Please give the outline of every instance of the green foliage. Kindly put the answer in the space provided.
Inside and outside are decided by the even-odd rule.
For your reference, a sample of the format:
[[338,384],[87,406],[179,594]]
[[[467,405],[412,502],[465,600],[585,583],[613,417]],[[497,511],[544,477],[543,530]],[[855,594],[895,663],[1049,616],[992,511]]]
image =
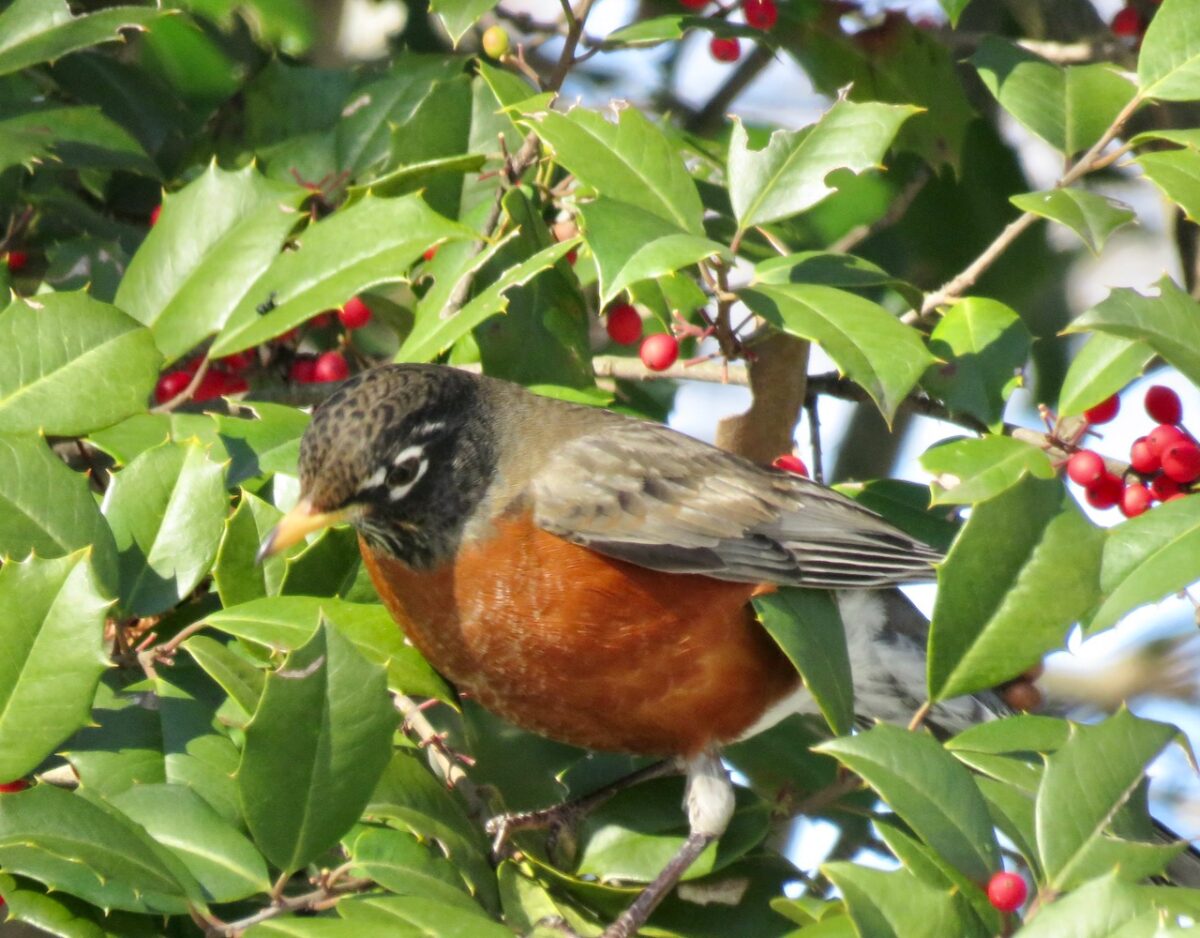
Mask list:
[[[613,303],[635,303],[649,333],[675,330],[686,360],[715,351],[756,396],[750,423],[772,441],[790,438],[799,401],[796,347],[811,342],[837,370],[808,384],[814,416],[830,394],[882,415],[896,433],[847,431],[860,466],[838,489],[940,551],[932,625],[897,622],[867,650],[848,642],[836,599],[786,588],[753,597],[760,624],[801,676],[814,708],[725,749],[740,778],[733,821],[660,906],[644,933],[682,938],[1172,934],[1200,912],[1200,891],[1146,885],[1192,857],[1152,832],[1146,771],[1178,732],[1123,710],[1088,722],[1020,714],[962,729],[937,723],[940,707],[963,695],[1007,688],[1078,626],[1093,635],[1193,584],[1200,542],[1200,500],[1195,494],[1110,525],[1056,478],[1084,437],[1072,419],[1044,428],[1013,391],[1073,418],[1159,366],[1200,384],[1200,316],[1192,280],[1114,290],[1070,322],[1061,316],[1065,263],[1112,254],[1152,195],[1192,222],[1200,217],[1200,0],[1162,0],[1139,48],[1101,41],[1091,5],[1035,0],[998,18],[992,4],[942,0],[948,28],[789,0],[767,33],[726,17],[661,9],[600,35],[600,20],[511,24],[517,51],[488,63],[470,54],[498,16],[494,0],[407,4],[403,32],[370,64],[345,62],[323,5],[307,0],[191,0],[159,6],[0,0],[0,540],[0,783],[30,780],[29,790],[0,790],[0,893],[9,917],[63,935],[538,935],[559,917],[581,935],[598,935],[685,841],[682,781],[660,778],[619,794],[569,832],[517,832],[508,856],[492,858],[486,817],[592,791],[646,762],[624,754],[583,752],[510,726],[457,693],[402,634],[374,591],[352,529],[330,528],[258,564],[259,544],[299,496],[298,455],[310,408],[332,388],[302,377],[319,353],[340,353],[350,373],[383,361],[443,362],[518,381],[546,395],[662,420],[675,388],[605,336],[601,313]],[[801,68],[828,104],[807,123],[738,116],[740,83],[776,58]],[[758,45],[715,99],[690,112],[691,55],[662,55],[667,43],[704,43],[716,35]],[[837,856],[805,879],[790,865],[783,823],[799,812],[837,827]],[[931,485],[885,478],[914,411],[956,424],[919,458]],[[1001,127],[1011,119],[1058,152],[1065,166],[1055,183],[1033,192]],[[1026,877],[1037,904],[1007,918],[988,903],[985,883],[1005,863]],[[608,106],[624,59],[660,46],[635,105]],[[911,646],[910,687],[864,686],[873,657],[899,661]],[[371,314],[352,328],[335,315],[357,296]],[[1051,251],[1039,218],[1078,236]],[[904,725],[928,698],[934,732]],[[1141,189],[1128,205],[1110,196],[1112,180]],[[1196,269],[1180,227],[1181,270]],[[890,723],[870,709],[891,694]]]

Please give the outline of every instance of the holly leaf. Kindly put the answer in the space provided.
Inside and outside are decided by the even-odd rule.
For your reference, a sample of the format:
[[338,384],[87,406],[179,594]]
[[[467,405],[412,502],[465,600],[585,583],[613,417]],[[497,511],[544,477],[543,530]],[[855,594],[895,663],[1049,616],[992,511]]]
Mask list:
[[1144,343],[1137,340],[1100,332],[1090,336],[1070,363],[1060,391],[1059,410],[1061,416],[1078,415],[1122,390],[1141,374],[1156,352]]
[[6,651],[0,658],[0,779],[8,781],[26,776],[75,730],[87,723],[100,674],[109,666],[103,647],[104,618],[111,603],[100,594],[84,550],[65,557],[46,560],[33,557],[23,561],[7,561],[0,569],[0,642]]
[[156,381],[161,360],[150,332],[117,308],[80,293],[45,294],[15,301],[0,313],[0,344],[11,364],[0,371],[0,432],[42,431],[47,434],[70,436],[105,427],[143,410]]
[[121,39],[120,31],[124,29],[144,29],[146,25],[164,14],[156,7],[114,7],[75,17],[64,0],[15,0],[0,16],[0,75],[16,72],[44,62],[54,61],[74,51],[105,42]]
[[1107,239],[1116,229],[1137,219],[1130,207],[1117,200],[1076,188],[1058,188],[1012,196],[1009,200],[1020,209],[1062,224],[1076,233],[1093,253],[1100,253]]
[[741,299],[756,313],[788,333],[817,343],[843,373],[862,386],[889,422],[902,402],[933,359],[917,331],[901,323],[882,306],[843,290],[817,285],[788,284],[779,286],[763,284],[740,291]]
[[1144,153],[1136,157],[1134,161],[1140,166],[1152,183],[1161,190],[1166,197],[1181,208],[1188,219],[1194,222],[1200,221],[1200,152],[1190,148],[1182,148]]
[[737,219],[739,234],[748,228],[795,215],[816,204],[836,190],[825,182],[832,171],[845,168],[856,174],[880,166],[883,156],[902,123],[921,109],[912,106],[838,101],[814,124],[795,132],[775,130],[767,146],[760,150],[751,150],[746,130],[736,117],[731,132],[727,174],[733,210]]
[[[246,821],[255,842],[276,867],[290,872],[300,868],[334,845],[362,813],[391,755],[391,738],[398,719],[387,694],[385,669],[366,660],[329,623],[323,623],[306,644],[291,653],[279,669],[268,675],[261,702],[245,732],[245,746],[236,777]],[[297,721],[309,727],[307,733],[294,732]]]
[[921,456],[921,466],[936,477],[930,485],[933,493],[932,504],[971,504],[992,498],[1012,487],[1027,476],[1051,480],[1055,475],[1055,470],[1044,452],[1037,447],[1011,437],[994,435],[981,438],[968,438],[955,440],[932,447]]
[[1200,37],[1195,30],[1196,6],[1194,0],[1166,0],[1155,11],[1141,43],[1138,59],[1138,80],[1142,95],[1150,99],[1180,101],[1189,101],[1200,98]]

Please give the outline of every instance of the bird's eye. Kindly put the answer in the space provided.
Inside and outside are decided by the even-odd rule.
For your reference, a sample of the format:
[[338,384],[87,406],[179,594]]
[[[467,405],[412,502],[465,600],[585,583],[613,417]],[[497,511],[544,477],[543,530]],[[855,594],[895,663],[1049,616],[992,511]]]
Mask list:
[[406,487],[414,483],[420,474],[421,464],[421,458],[414,455],[406,458],[392,468],[388,475],[388,483],[390,487]]

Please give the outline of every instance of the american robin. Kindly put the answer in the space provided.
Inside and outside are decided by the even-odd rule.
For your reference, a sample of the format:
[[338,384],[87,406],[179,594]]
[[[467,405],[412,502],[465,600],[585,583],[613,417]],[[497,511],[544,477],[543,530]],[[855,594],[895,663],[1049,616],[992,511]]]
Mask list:
[[[361,373],[317,408],[300,447],[301,500],[264,542],[263,553],[275,552],[330,524],[346,521],[357,527],[363,558],[379,594],[405,633],[435,667],[484,706],[523,728],[581,747],[672,757],[685,763],[690,835],[679,855],[605,934],[615,938],[632,935],[705,846],[723,832],[733,812],[733,790],[717,754],[721,746],[767,727],[792,712],[816,710],[793,667],[757,621],[749,600],[780,585],[836,589],[851,650],[859,709],[866,718],[907,719],[924,698],[924,637],[905,633],[889,610],[904,599],[873,590],[932,577],[939,554],[846,497],[800,476],[765,468],[650,422],[534,395],[514,384],[442,366],[392,365]],[[985,717],[983,704],[970,698],[941,706],[936,716],[952,729]]]

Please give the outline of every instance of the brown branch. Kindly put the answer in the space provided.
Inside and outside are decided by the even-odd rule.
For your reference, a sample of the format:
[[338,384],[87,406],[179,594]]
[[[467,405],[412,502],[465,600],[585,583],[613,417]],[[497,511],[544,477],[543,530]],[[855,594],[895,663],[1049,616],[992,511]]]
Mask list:
[[775,50],[764,44],[758,44],[748,56],[742,60],[732,74],[707,102],[685,122],[685,129],[696,134],[707,134],[720,127],[724,120],[727,110],[736,98],[760,73],[773,60]]
[[[287,913],[304,910],[316,911],[345,896],[363,892],[375,887],[375,883],[368,879],[346,880],[338,885],[323,885],[310,892],[290,897],[279,897],[268,907],[236,921],[226,922],[205,919],[206,934],[215,938],[236,938],[255,925]],[[286,882],[286,873],[282,878]]]
[[[911,324],[957,298],[974,285],[977,280],[1012,244],[1016,239],[1041,216],[1026,211],[1006,226],[1003,230],[966,269],[941,287],[926,296],[918,313],[915,309],[901,318]],[[1102,164],[1102,152],[1117,135],[1145,99],[1136,93],[1091,148],[1070,167],[1056,183],[1054,188],[1065,188]]]
[[479,819],[486,819],[490,814],[486,799],[469,777],[457,754],[445,745],[441,735],[429,721],[420,705],[406,695],[394,694],[395,706],[403,716],[405,729],[411,731],[420,746],[427,750],[439,773],[447,786],[459,792],[465,801],[470,814]]

